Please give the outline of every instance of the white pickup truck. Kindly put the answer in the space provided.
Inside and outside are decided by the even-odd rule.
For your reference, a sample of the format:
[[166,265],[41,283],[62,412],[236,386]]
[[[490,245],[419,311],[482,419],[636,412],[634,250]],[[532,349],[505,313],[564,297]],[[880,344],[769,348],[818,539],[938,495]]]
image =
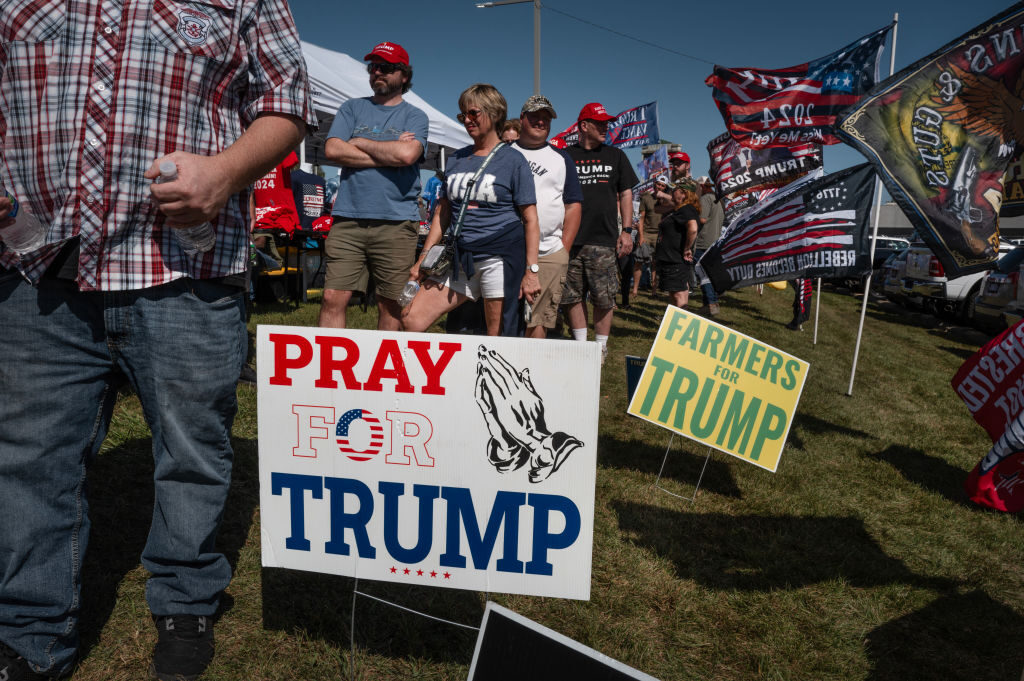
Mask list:
[[[968,274],[951,280],[946,277],[944,269],[928,247],[920,242],[915,242],[909,249],[906,262],[906,272],[901,291],[907,302],[935,313],[945,313],[964,320],[968,310],[968,301],[979,293],[984,271]],[[1000,244],[999,250],[1001,255],[1012,250],[1013,245],[1005,242]]]

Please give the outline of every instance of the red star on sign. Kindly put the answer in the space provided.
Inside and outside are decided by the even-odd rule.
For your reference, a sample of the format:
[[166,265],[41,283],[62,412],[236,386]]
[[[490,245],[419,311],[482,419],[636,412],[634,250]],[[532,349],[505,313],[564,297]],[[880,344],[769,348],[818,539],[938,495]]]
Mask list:
[[436,578],[437,574],[437,572],[435,571],[431,571],[430,575],[432,578]]
[[445,571],[444,575],[443,575],[445,579],[449,579],[450,577],[450,573],[446,572]]
[[397,572],[396,566],[395,568],[393,565],[390,569],[390,572],[394,574],[395,573]]
[[404,574],[407,575],[411,574],[410,573],[410,569],[409,568],[405,568],[404,570]]
[[421,576],[424,574],[422,569],[417,570],[417,576]]

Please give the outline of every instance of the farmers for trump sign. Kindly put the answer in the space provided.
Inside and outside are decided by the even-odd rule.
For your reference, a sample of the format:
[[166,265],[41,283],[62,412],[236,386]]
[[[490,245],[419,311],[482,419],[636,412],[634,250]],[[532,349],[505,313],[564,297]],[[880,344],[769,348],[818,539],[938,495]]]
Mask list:
[[670,306],[663,319],[638,387],[629,405],[628,413],[772,471],[776,470],[809,367],[806,362],[707,319]]
[[463,336],[259,326],[259,436],[263,564],[408,584],[582,599],[589,599],[591,563],[600,364],[597,344]]

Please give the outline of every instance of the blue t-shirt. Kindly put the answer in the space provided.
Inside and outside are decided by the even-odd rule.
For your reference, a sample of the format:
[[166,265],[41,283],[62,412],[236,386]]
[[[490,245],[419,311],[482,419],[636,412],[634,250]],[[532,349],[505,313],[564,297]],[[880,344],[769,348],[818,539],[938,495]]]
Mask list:
[[[498,150],[471,191],[460,235],[462,242],[477,242],[501,233],[521,220],[515,210],[517,206],[534,205],[536,201],[533,178],[529,165],[521,153],[506,145]],[[451,203],[452,225],[456,221],[467,192],[467,187],[486,157],[473,155],[473,147],[469,146],[459,150],[452,156],[447,166],[446,183],[442,191]]]
[[[342,168],[338,192],[332,213],[339,216],[388,220],[419,220],[417,201],[420,191],[419,166],[418,162],[404,167],[356,168]],[[328,135],[346,141],[359,137],[380,141],[395,141],[405,132],[412,132],[426,151],[429,120],[424,112],[405,101],[393,106],[376,105],[371,98],[349,99],[342,104],[337,113]]]

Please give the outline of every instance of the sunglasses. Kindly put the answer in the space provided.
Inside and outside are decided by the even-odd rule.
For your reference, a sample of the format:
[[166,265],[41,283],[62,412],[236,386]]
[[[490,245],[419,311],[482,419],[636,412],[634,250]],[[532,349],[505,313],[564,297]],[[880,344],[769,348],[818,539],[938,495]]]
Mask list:
[[478,120],[481,115],[485,113],[482,109],[472,109],[465,112],[458,114],[456,118],[461,123],[465,123],[467,118],[471,118],[474,120]]
[[670,161],[670,165],[675,166],[682,165],[689,162],[681,160],[677,159],[675,159]]
[[385,75],[390,75],[396,71],[400,70],[400,66],[397,64],[374,62],[366,64],[368,73],[373,74],[376,70]]

